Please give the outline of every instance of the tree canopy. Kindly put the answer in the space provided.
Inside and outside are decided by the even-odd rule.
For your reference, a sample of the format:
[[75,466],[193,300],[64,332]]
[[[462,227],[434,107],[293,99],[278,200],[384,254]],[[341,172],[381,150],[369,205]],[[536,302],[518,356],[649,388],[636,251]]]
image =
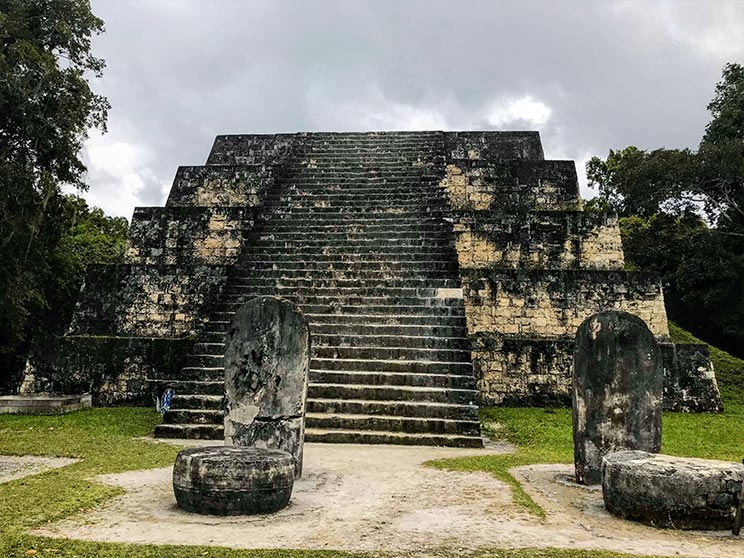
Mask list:
[[60,268],[60,240],[80,236],[71,231],[85,222],[119,234],[122,223],[115,220],[108,224],[102,215],[82,206],[80,200],[63,195],[61,186],[66,185],[82,190],[86,188],[84,177],[86,168],[79,155],[90,128],[105,130],[108,101],[91,90],[88,80],[101,75],[105,63],[91,53],[91,38],[104,31],[103,21],[93,15],[88,0],[0,0],[0,262],[0,360],[0,366],[6,381],[14,362],[28,343],[30,325],[39,309],[56,310],[52,299],[60,294],[50,287],[55,280],[65,281],[65,270]]
[[594,156],[587,164],[587,176],[591,186],[598,188],[599,197],[589,202],[590,206],[615,210],[620,214],[626,260],[633,267],[660,272],[665,285],[667,308],[671,317],[699,336],[740,356],[744,356],[744,67],[731,62],[723,68],[722,77],[708,106],[711,117],[697,150],[661,148],[649,151],[630,146],[618,151],[611,150],[605,160]]

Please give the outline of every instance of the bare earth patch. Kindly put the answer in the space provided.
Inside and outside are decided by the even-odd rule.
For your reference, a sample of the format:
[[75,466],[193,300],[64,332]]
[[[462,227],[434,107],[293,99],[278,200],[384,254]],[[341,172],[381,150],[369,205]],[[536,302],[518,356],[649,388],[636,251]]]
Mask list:
[[305,448],[305,474],[296,484],[289,508],[270,516],[219,518],[185,513],[176,507],[171,484],[171,468],[140,471],[98,477],[103,482],[125,488],[126,494],[111,501],[103,507],[46,527],[37,534],[101,541],[166,544],[218,545],[239,548],[291,548],[417,552],[445,548],[455,550],[488,547],[558,547],[613,550],[643,554],[678,554],[720,558],[744,555],[744,543],[724,533],[705,534],[663,531],[614,519],[603,511],[600,493],[557,482],[556,475],[570,474],[571,467],[557,465],[524,467],[515,471],[529,493],[548,513],[544,521],[527,514],[512,504],[509,488],[488,473],[443,471],[420,466],[429,459],[511,451],[508,447],[481,450],[328,444],[307,444]]
[[27,476],[38,474],[50,469],[62,467],[75,463],[77,459],[65,458],[26,456],[8,456],[0,455],[0,483],[4,483],[23,478]]

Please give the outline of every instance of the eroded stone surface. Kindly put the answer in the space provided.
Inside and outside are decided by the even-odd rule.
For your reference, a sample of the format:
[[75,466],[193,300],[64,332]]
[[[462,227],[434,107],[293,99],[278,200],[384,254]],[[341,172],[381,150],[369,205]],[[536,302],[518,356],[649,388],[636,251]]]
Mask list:
[[660,452],[663,373],[659,349],[652,333],[641,319],[627,312],[607,311],[590,316],[582,323],[577,332],[574,355],[573,393],[573,428],[576,481],[585,484],[601,483],[602,456],[613,451],[638,449],[654,452]]
[[291,302],[274,297],[258,297],[243,305],[235,314],[226,338],[225,365],[226,412],[224,420],[226,444],[231,445],[280,449],[288,452],[296,459],[296,475],[300,477],[302,469],[302,449],[304,438],[304,421],[309,363],[309,328],[300,310]]
[[294,479],[294,459],[288,452],[259,448],[213,446],[184,449],[178,454],[173,471],[173,487],[178,506],[187,511],[203,514],[220,515],[246,515],[272,513],[286,507],[290,500]]
[[730,462],[692,458],[686,458],[636,451],[623,451],[606,455],[603,461],[603,477],[602,486],[604,503],[608,511],[614,515],[659,527],[682,529],[730,529],[734,507],[744,479],[744,465]]

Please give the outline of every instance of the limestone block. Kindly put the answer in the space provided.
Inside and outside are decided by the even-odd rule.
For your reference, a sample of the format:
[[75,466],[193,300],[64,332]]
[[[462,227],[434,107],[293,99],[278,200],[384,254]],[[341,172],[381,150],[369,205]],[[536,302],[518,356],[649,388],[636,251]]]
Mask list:
[[190,448],[179,452],[173,470],[173,485],[175,497],[180,508],[190,512],[214,515],[245,515],[273,513],[287,506],[291,497],[294,479],[294,458],[285,451],[254,448],[213,446]]
[[310,342],[308,325],[301,311],[291,302],[274,297],[256,297],[244,305],[236,312],[226,336],[225,369],[226,411],[224,420],[226,445],[261,447],[287,451],[295,458],[296,476],[301,476],[304,435],[304,419],[308,379]]
[[661,354],[653,335],[641,318],[624,312],[607,311],[590,316],[579,326],[575,341],[572,402],[573,406],[573,428],[576,481],[585,484],[598,484],[601,480],[602,457],[612,451],[637,449],[658,453],[661,448],[661,424],[663,376]]
[[624,451],[605,455],[602,468],[602,487],[604,503],[608,511],[614,515],[659,527],[682,529],[730,529],[734,507],[744,479],[744,465],[730,462],[669,456],[638,451]]

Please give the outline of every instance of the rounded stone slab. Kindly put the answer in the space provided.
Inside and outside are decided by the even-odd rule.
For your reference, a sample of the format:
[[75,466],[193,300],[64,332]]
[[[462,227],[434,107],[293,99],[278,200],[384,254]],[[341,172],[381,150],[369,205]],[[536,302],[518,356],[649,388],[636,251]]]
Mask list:
[[186,449],[179,452],[173,469],[173,488],[178,505],[181,509],[191,512],[214,515],[246,515],[272,513],[286,507],[291,497],[294,479],[294,459],[289,453],[279,450],[243,447],[212,446]]
[[676,457],[639,451],[623,451],[606,455],[603,460],[603,497],[606,509],[614,515],[659,527],[682,529],[731,529],[733,510],[744,479],[744,465],[722,461]]

